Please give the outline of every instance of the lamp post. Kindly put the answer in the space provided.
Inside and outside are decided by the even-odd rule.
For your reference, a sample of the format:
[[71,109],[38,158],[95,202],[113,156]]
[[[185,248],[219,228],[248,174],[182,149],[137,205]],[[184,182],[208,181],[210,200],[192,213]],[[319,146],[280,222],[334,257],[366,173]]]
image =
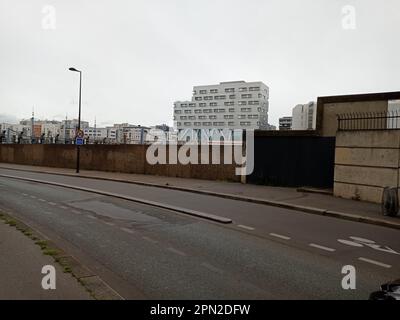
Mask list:
[[[82,79],[82,71],[78,70],[75,68],[72,67],[68,69],[70,70],[68,71],[79,72],[80,79],[79,88],[79,109],[78,124],[78,128],[77,132],[79,133],[81,128],[80,129],[81,123],[81,97]],[[79,173],[80,157],[80,145],[77,144],[75,138],[75,143],[77,147],[77,153],[76,160],[77,158],[76,169],[76,173]]]

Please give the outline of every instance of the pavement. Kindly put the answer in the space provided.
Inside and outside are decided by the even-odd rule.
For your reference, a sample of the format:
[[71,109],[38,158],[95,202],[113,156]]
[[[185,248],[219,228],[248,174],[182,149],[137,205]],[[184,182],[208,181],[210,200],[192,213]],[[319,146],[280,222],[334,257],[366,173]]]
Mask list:
[[211,195],[219,197],[287,208],[322,215],[354,221],[384,226],[393,228],[400,229],[400,216],[394,217],[387,217],[382,215],[381,210],[381,206],[377,204],[340,198],[327,194],[321,194],[313,192],[300,191],[295,188],[286,188],[255,185],[221,181],[215,181],[146,175],[84,170],[77,174],[74,169],[19,165],[4,163],[0,163],[0,168],[70,176],[76,176],[84,178],[98,179],[116,181],[148,186],[152,186],[172,190],[177,190],[200,194]]
[[[0,169],[0,209],[21,220],[43,233],[66,252],[75,257],[107,283],[112,289],[125,299],[367,299],[369,294],[385,282],[396,279],[400,273],[400,232],[391,228],[311,214],[304,211],[210,195],[102,179],[82,178],[74,176],[4,169]],[[342,267],[350,264],[357,269],[357,290],[342,290],[341,283],[343,276]],[[231,223],[219,223],[212,220],[167,209],[168,205],[231,219]],[[164,204],[165,208],[129,200],[131,198]]]
[[[21,232],[14,227],[5,224],[3,220],[0,220],[0,300],[8,299],[13,300],[23,300],[27,299],[40,300],[61,300],[79,299],[86,300],[92,298],[82,285],[68,273],[64,273],[62,267],[56,263],[52,257],[43,254],[39,246]],[[55,266],[56,274],[56,290],[43,290],[41,283],[45,274],[41,274],[42,268],[47,265]]]

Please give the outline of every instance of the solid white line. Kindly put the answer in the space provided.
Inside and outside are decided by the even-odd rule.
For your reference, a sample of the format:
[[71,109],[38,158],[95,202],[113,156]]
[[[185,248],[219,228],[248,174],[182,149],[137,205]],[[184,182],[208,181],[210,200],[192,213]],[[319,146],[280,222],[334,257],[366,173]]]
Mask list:
[[121,227],[120,229],[125,232],[132,234],[136,233],[132,230],[127,228]]
[[357,259],[368,263],[369,263],[379,266],[386,268],[391,268],[391,265],[388,265],[380,262],[365,258],[361,257],[360,257]]
[[256,229],[255,228],[244,225],[237,225],[238,227],[248,230],[252,231]]
[[172,247],[168,247],[167,250],[168,250],[182,256],[186,256],[187,255],[183,252]]
[[271,234],[269,235],[275,237],[286,240],[290,240],[291,238],[286,236],[273,233],[269,233]]
[[336,249],[331,248],[323,246],[316,244],[312,243],[308,245],[311,247],[312,247],[327,251],[332,252],[336,251]]

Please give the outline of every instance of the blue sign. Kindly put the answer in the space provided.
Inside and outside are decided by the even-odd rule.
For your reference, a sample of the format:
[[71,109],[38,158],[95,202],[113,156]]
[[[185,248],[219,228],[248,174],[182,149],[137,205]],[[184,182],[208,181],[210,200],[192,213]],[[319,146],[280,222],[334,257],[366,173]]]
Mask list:
[[82,138],[78,138],[80,137],[76,138],[76,145],[83,145],[84,143],[84,139]]

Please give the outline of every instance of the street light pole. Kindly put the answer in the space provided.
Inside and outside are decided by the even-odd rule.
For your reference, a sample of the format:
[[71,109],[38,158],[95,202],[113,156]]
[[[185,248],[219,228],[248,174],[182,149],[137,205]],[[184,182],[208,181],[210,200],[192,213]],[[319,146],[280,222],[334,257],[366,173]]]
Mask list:
[[[81,98],[82,80],[82,71],[78,70],[74,68],[69,68],[69,70],[75,72],[79,72],[80,77],[79,92],[79,105],[78,124],[78,128],[77,132],[79,133],[81,128]],[[80,165],[80,145],[76,144],[77,150],[76,161],[77,159],[76,168],[76,173],[79,173]],[[76,140],[75,138],[75,144],[76,142]]]

